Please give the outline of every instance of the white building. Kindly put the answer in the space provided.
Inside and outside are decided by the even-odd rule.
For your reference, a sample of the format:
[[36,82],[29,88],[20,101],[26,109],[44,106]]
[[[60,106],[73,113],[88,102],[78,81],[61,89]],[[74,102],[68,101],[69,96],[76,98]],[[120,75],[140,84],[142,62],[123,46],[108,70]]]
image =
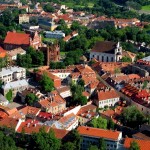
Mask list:
[[0,72],[0,81],[1,79],[4,83],[8,83],[12,81],[21,79],[22,78],[26,78],[26,69],[21,67],[13,66],[15,67],[11,66],[10,67],[2,68],[2,70]]
[[109,106],[107,107],[113,106],[120,100],[120,96],[118,94],[115,90],[109,90],[111,89],[106,90],[108,89],[105,90],[97,91],[96,97],[94,101],[96,105],[100,108],[104,108],[105,106]]
[[44,33],[46,38],[55,38],[59,39],[65,37],[65,33],[64,33],[61,31],[56,30],[54,31],[45,31]]
[[54,75],[58,77],[62,80],[67,79],[70,74],[71,74],[71,70],[67,69],[57,69],[55,70],[50,70],[50,72]]
[[27,14],[20,14],[19,17],[19,24],[25,23],[29,23],[29,15]]
[[83,126],[79,126],[78,129],[77,129],[81,137],[82,137],[81,150],[88,150],[88,149],[91,144],[96,145],[100,144],[99,143],[99,139],[102,138],[105,140],[106,144],[106,150],[118,150],[122,145],[121,146],[120,141],[122,138],[122,132],[109,130],[95,128]]
[[61,119],[57,121],[51,126],[56,128],[59,129],[63,129],[71,131],[71,130],[75,129],[78,125],[78,117],[73,113],[70,114],[60,118]]
[[7,83],[3,85],[2,86],[3,95],[5,96],[9,91],[10,89],[12,92],[12,97],[15,97],[18,91],[19,92],[20,92],[28,88],[28,84],[29,85],[27,81],[25,80],[27,79],[21,79],[23,80],[19,80]]
[[98,60],[98,61],[105,62],[117,62],[121,60],[122,56],[122,46],[121,48],[119,41],[118,43],[109,41],[101,41],[103,42],[99,41],[101,42],[97,42],[93,48],[90,53],[90,60],[94,58]]
[[72,94],[70,88],[67,86],[62,86],[63,87],[59,87],[57,90],[61,97],[64,98],[70,97]]

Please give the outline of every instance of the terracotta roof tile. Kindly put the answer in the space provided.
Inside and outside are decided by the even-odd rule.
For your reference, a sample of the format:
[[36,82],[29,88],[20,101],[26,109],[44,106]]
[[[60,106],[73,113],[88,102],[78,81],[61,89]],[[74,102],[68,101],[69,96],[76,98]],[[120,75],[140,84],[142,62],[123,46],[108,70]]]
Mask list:
[[115,90],[111,90],[103,91],[104,90],[98,92],[98,99],[99,101],[104,100],[115,98],[116,98],[120,97],[116,91]]
[[7,32],[7,34],[4,41],[5,45],[6,43],[9,44],[24,45],[29,45],[30,43],[30,35],[29,34],[21,33],[11,32]]
[[37,116],[40,111],[40,109],[35,107],[27,106],[11,114],[9,117],[18,119],[21,118],[23,117],[21,116],[25,116],[29,114],[30,115],[32,115]]
[[11,128],[15,129],[18,123],[18,119],[10,118],[6,117],[8,118],[4,118],[4,119],[0,121],[0,126],[3,127]]
[[6,52],[1,46],[0,48],[0,58],[4,58],[6,56]]
[[53,128],[51,129],[54,131],[55,135],[58,139],[62,139],[66,136],[68,136],[66,135],[70,132],[68,131],[63,129],[59,129]]
[[26,121],[21,123],[21,124],[17,130],[18,133],[19,131],[19,133],[23,131],[23,129],[26,134],[30,134],[39,132],[40,129],[43,128],[45,129],[45,132],[49,132],[50,128],[49,126],[42,125],[38,124],[38,121],[34,121],[29,119],[27,120]]
[[129,138],[125,138],[124,147],[128,149],[130,148],[130,143],[133,141],[137,142],[140,148],[140,150],[149,150],[150,148],[150,140],[140,140]]
[[88,127],[84,126],[79,126],[81,127],[77,127],[79,128],[77,129],[80,135],[85,136],[91,136],[89,137],[93,136],[91,137],[103,138],[115,140],[118,140],[119,136],[121,132],[117,131],[110,130],[106,130],[97,128]]

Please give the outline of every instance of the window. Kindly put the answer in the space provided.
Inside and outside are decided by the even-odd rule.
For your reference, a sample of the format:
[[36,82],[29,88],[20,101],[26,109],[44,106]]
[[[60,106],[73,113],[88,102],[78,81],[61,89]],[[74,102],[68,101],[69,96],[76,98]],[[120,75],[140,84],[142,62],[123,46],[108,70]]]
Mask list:
[[107,62],[109,62],[109,59],[107,55]]
[[99,54],[97,57],[97,60],[99,60]]
[[104,56],[102,56],[102,63],[104,60]]

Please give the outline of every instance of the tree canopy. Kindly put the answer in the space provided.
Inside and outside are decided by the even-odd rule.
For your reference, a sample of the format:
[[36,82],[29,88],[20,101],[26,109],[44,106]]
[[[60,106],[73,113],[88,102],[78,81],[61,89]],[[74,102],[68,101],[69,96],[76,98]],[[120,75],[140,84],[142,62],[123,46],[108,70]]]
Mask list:
[[101,117],[97,117],[99,118],[94,118],[90,121],[89,126],[96,128],[108,129],[107,128],[107,120]]
[[31,106],[36,102],[38,101],[38,97],[34,94],[33,93],[29,93],[28,95],[27,93],[25,100],[27,104]]
[[46,92],[51,92],[54,88],[54,84],[52,80],[47,76],[48,75],[44,73],[42,76],[41,81],[40,79],[40,84],[42,88],[42,90],[44,90]]
[[13,94],[11,88],[7,93],[6,95],[6,99],[9,101],[13,100],[12,99]]
[[129,150],[140,150],[140,148],[137,142],[136,141],[132,141],[130,144],[130,146]]
[[61,145],[61,141],[55,137],[54,131],[51,129],[50,132],[46,133],[44,128],[39,131],[41,132],[35,133],[32,135],[33,143],[33,149],[40,150],[59,150]]
[[143,114],[143,113],[139,111],[136,107],[137,106],[130,106],[126,108],[125,108],[122,113],[121,116],[121,122],[125,125],[133,128],[137,127],[142,124],[146,122],[146,118]]
[[10,150],[8,149],[13,150],[17,150],[17,148],[15,144],[15,142],[12,137],[8,136],[6,136],[1,130],[0,133],[0,142],[1,140],[0,145],[0,149],[3,150]]

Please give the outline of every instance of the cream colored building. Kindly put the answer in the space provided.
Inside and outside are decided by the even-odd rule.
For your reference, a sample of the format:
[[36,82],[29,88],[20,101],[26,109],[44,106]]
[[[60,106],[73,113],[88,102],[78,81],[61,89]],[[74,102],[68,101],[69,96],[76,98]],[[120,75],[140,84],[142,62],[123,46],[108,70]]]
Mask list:
[[26,76],[26,69],[21,67],[13,66],[9,66],[11,67],[2,68],[2,70],[0,72],[0,81],[1,79],[4,83],[8,83],[15,80],[20,80],[18,79],[24,78],[25,80]]
[[20,14],[19,17],[19,24],[25,23],[29,23],[29,15],[27,14]]

